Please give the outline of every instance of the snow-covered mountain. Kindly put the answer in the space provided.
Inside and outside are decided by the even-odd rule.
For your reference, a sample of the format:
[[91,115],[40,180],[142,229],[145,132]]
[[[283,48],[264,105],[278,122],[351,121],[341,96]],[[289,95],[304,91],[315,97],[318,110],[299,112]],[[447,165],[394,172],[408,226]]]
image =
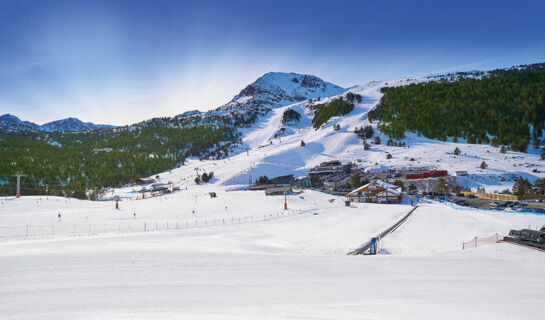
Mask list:
[[17,116],[12,115],[8,113],[0,116],[0,131],[13,132],[24,131],[28,131],[32,132],[40,130],[40,126],[34,123],[28,121],[24,121],[20,120]]
[[[442,78],[426,75],[387,81],[375,81],[348,89],[319,100],[306,100],[286,103],[279,99],[263,103],[269,110],[266,116],[259,117],[248,127],[240,130],[242,147],[224,159],[214,160],[189,160],[182,167],[160,174],[163,180],[178,181],[182,186],[193,183],[195,171],[214,172],[215,183],[229,188],[248,184],[249,179],[255,179],[264,175],[271,177],[286,175],[307,176],[311,168],[325,161],[336,160],[366,168],[382,165],[391,169],[426,168],[447,170],[451,174],[460,170],[468,172],[468,176],[457,177],[458,183],[470,188],[485,187],[487,191],[500,191],[511,188],[516,178],[521,176],[532,181],[545,177],[545,164],[539,160],[539,149],[529,148],[527,153],[508,151],[503,155],[499,149],[486,144],[468,144],[463,141],[438,141],[407,132],[404,147],[394,146],[388,143],[389,138],[378,129],[378,123],[369,121],[368,112],[376,107],[382,96],[381,88],[412,84]],[[354,100],[354,108],[350,113],[332,118],[319,128],[312,127],[313,106],[341,98],[346,99],[348,93],[361,96],[361,100]],[[219,109],[239,108],[243,109],[256,107],[251,101],[259,101],[261,97],[274,95],[275,90],[268,86],[269,81],[260,82],[266,75],[246,88],[230,102]],[[374,131],[373,139],[367,139],[371,149],[366,150],[354,130],[365,126],[371,126]],[[302,117],[295,124],[282,122],[283,113],[292,109]],[[288,93],[301,90],[294,81],[294,91],[281,90]],[[462,150],[462,156],[452,153],[455,148]],[[483,160],[489,165],[485,170],[480,167]],[[121,193],[133,191],[128,188],[117,191]]]
[[243,122],[252,123],[260,116],[268,113],[270,110],[309,99],[327,97],[339,94],[347,89],[325,81],[315,76],[311,75],[292,73],[270,72],[265,74],[252,83],[247,86],[236,95],[232,100],[216,109],[214,113],[227,114],[244,118]]
[[341,87],[323,80],[315,76],[302,74],[275,72],[270,72],[265,74],[252,83],[247,86],[228,103],[218,108],[218,110],[227,111],[235,111],[259,108],[268,108],[272,109],[294,103],[313,98],[322,97],[327,97],[338,94],[346,90]]
[[83,122],[76,118],[68,118],[54,121],[41,125],[36,124],[28,121],[24,121],[13,115],[9,114],[0,115],[0,130],[10,132],[31,132],[40,131],[49,132],[72,131],[79,131],[92,130],[104,128],[112,128],[116,126],[95,124],[88,122]]
[[40,126],[40,130],[48,132],[63,131],[76,131],[93,130],[103,128],[112,128],[115,126],[107,125],[99,125],[88,122],[83,122],[79,119],[70,117],[70,118],[63,119],[50,122]]

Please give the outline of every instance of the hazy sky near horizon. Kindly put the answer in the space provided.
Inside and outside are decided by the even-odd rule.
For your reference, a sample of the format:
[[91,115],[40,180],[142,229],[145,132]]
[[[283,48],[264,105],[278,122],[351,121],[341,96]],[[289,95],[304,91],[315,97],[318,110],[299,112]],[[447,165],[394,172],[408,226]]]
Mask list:
[[0,0],[0,114],[9,113],[40,124],[65,117],[77,117],[84,121],[122,125],[160,116],[172,116],[191,109],[209,110],[227,102],[245,86],[268,71],[307,73],[345,87],[374,80],[386,80],[419,74],[492,68],[545,61],[545,1],[300,1],[295,0],[255,1],[101,1],[16,1]]

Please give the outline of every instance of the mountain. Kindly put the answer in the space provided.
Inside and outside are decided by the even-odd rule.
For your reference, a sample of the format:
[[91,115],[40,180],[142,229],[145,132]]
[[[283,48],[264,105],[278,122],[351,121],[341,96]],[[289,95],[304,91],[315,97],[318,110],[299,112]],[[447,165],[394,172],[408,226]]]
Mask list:
[[83,122],[79,119],[70,117],[70,118],[63,119],[50,122],[40,126],[40,130],[48,132],[67,131],[77,131],[94,130],[104,128],[112,128],[115,126],[107,125],[99,125],[88,122]]
[[[312,168],[325,161],[338,160],[365,168],[385,167],[402,170],[442,169],[452,174],[456,171],[467,171],[470,175],[456,178],[456,185],[469,188],[486,187],[486,191],[500,191],[511,188],[518,177],[523,177],[533,183],[539,178],[545,178],[545,161],[539,161],[543,138],[533,140],[526,153],[518,152],[516,138],[534,139],[534,129],[543,129],[544,100],[545,66],[497,71],[418,76],[389,81],[375,81],[346,90],[313,76],[290,73],[267,73],[246,87],[228,103],[212,111],[204,112],[191,111],[174,117],[155,118],[105,133],[98,131],[82,131],[69,134],[40,132],[36,135],[13,135],[0,133],[0,144],[6,161],[0,161],[0,180],[9,181],[12,170],[23,170],[29,176],[27,188],[40,191],[40,182],[63,186],[59,192],[123,185],[139,177],[160,175],[163,181],[179,181],[181,188],[193,182],[195,171],[214,172],[214,183],[229,186],[243,185],[262,176],[274,177],[286,175],[307,176]],[[512,138],[515,143],[498,148],[476,135],[484,126],[488,133],[498,129],[499,139]],[[446,139],[433,133],[446,132],[455,128],[468,137],[447,134]],[[4,121],[13,125],[27,126],[6,116]],[[0,185],[0,194],[14,194],[13,185],[3,191]],[[495,117],[505,117],[505,123],[498,128],[492,126],[499,122]],[[521,134],[510,129],[511,122],[525,131]],[[292,122],[284,120],[290,113],[299,120]],[[337,186],[342,190],[349,188],[345,180]],[[458,106],[461,112],[451,110],[450,106]],[[452,152],[456,149],[462,150],[460,155]],[[491,101],[496,103],[483,109]],[[520,108],[512,101],[520,101]]]
[[28,121],[24,121],[20,120],[17,116],[12,115],[8,113],[0,116],[0,130],[10,132],[27,131],[32,132],[40,130],[40,126],[34,123]]
[[68,118],[54,121],[41,125],[36,124],[32,122],[20,120],[18,117],[10,114],[5,114],[0,117],[0,131],[11,132],[36,132],[40,131],[49,132],[76,131],[94,130],[104,128],[113,128],[116,126],[106,125],[99,125],[88,122],[83,122],[76,118]]
[[315,76],[311,75],[292,73],[270,72],[265,74],[252,83],[247,86],[229,102],[215,110],[216,113],[229,114],[237,118],[242,118],[243,123],[247,126],[252,124],[260,116],[266,114],[273,109],[298,102],[310,99],[327,97],[339,94],[347,90],[346,89],[331,83],[325,81]]

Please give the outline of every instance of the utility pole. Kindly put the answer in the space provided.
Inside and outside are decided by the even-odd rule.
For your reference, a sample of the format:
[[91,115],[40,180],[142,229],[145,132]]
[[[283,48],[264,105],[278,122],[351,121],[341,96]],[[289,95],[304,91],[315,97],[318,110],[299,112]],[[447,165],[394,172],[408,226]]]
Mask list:
[[20,196],[20,178],[25,176],[27,175],[23,175],[21,171],[17,171],[13,176],[17,177],[17,183],[16,198],[19,198]]

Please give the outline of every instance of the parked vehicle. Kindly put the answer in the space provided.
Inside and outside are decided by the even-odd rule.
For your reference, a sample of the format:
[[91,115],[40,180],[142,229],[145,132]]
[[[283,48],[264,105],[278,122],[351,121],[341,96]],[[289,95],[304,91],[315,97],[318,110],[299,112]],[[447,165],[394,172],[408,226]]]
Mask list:
[[515,230],[510,230],[509,235],[502,240],[507,242],[511,242],[542,249],[545,249],[545,226],[541,226],[543,227],[538,231],[529,229]]

